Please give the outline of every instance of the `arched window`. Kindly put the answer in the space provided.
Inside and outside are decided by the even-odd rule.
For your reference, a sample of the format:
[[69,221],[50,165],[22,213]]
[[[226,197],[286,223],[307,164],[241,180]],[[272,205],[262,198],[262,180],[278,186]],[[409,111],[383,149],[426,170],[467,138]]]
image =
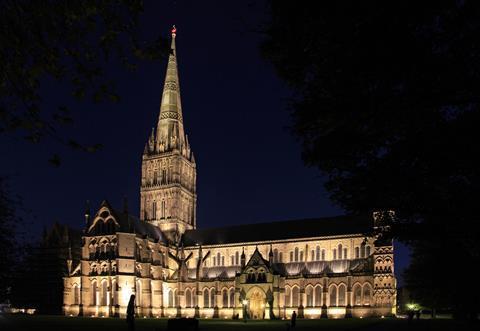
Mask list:
[[343,255],[344,259],[348,259],[348,252],[347,248],[344,248],[344,252]]
[[219,252],[217,252],[217,265],[219,265],[220,267],[221,263],[221,256]]
[[314,305],[315,307],[319,307],[322,306],[322,288],[320,285],[316,285],[314,289]]
[[290,307],[291,307],[292,303],[291,305],[291,291],[290,287],[287,286],[285,289],[285,306]]
[[209,298],[209,291],[206,287],[203,291],[203,304],[204,308],[208,308],[210,307]]
[[113,294],[113,305],[117,305],[118,303],[118,285],[115,279],[114,281],[113,279],[112,284],[112,288],[111,290]]
[[225,308],[229,306],[228,303],[228,293],[227,289],[224,288],[222,291],[222,300],[223,308]]
[[361,258],[364,258],[365,256],[365,243],[362,243],[361,246],[360,250],[360,254]]
[[210,291],[210,307],[212,307],[212,308],[216,306],[215,294],[215,290],[213,287]]
[[371,303],[371,293],[372,295],[371,285],[367,283],[363,285],[363,304],[366,305],[370,305]]
[[91,304],[96,306],[98,304],[97,301],[97,282],[95,281],[93,281],[91,285],[92,302],[93,303]]
[[335,285],[331,285],[329,289],[329,306],[337,306],[337,288]]
[[338,306],[345,306],[346,304],[346,286],[343,284],[341,284],[338,288]]
[[173,294],[174,292],[174,305],[175,307],[180,306],[179,295],[177,289],[174,289]]
[[342,250],[342,244],[339,244],[338,247],[338,259],[340,259],[341,261],[342,257],[343,248]]
[[158,181],[157,176],[158,178],[158,174],[157,171],[154,171],[153,174],[153,184],[156,185]]
[[358,284],[356,285],[355,286],[353,292],[354,296],[354,300],[353,301],[355,306],[360,306],[362,303],[362,299],[361,297],[362,293],[362,289],[360,285]]
[[313,302],[314,298],[313,291],[313,287],[311,286],[307,286],[306,291],[306,303],[307,307],[313,307]]
[[299,297],[300,299],[299,292],[299,288],[298,286],[294,286],[292,289],[292,307],[298,307],[300,305],[299,302]]
[[231,255],[231,264],[232,266],[236,264],[235,263],[234,255]]
[[161,184],[166,184],[167,182],[167,171],[166,169],[162,169],[162,175],[161,182],[162,180]]
[[155,201],[153,201],[152,206],[152,219],[157,219],[157,202]]
[[366,248],[366,257],[370,256],[371,252],[371,247],[367,245]]
[[318,246],[316,246],[316,259],[317,261],[320,260],[320,247]]
[[282,263],[283,263],[283,252],[279,252],[279,262]]
[[229,291],[229,307],[235,307],[235,289],[233,288],[232,287]]
[[185,292],[185,301],[186,307],[191,307],[193,306],[192,299],[192,293],[190,289],[188,287]]
[[223,255],[221,258],[221,265],[224,266],[225,264],[225,259]]
[[355,257],[356,259],[360,258],[360,256],[359,247],[355,247]]
[[295,251],[295,262],[298,262],[299,258],[299,250],[297,246],[294,251]]
[[299,260],[301,262],[305,261],[304,260],[303,251],[300,251]]
[[74,298],[73,303],[77,305],[78,304],[80,304],[80,287],[76,284],[74,284],[73,289]]
[[168,289],[167,295],[168,301],[167,303],[168,307],[174,307],[174,296],[173,291],[172,289]]
[[290,262],[293,262],[294,258],[293,257],[293,253],[294,255],[293,251],[290,251]]
[[165,218],[166,216],[166,202],[167,201],[163,200],[161,202],[161,218]]
[[238,250],[235,254],[235,265],[239,265],[240,264],[239,261],[239,253]]
[[322,262],[323,261],[325,260],[326,252],[325,254],[325,249],[322,249],[321,258]]
[[108,304],[108,285],[107,280],[103,280],[101,284],[101,301],[100,305],[105,306],[109,305]]

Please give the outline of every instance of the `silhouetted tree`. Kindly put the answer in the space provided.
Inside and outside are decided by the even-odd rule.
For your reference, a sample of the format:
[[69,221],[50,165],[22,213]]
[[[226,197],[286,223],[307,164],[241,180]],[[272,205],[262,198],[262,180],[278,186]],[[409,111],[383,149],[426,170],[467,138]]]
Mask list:
[[[480,85],[480,8],[479,1],[343,1],[313,2],[271,1],[271,20],[265,27],[266,39],[262,47],[264,54],[274,65],[281,77],[288,82],[295,92],[292,102],[292,131],[301,143],[303,159],[307,165],[317,167],[327,176],[326,186],[333,200],[348,211],[358,213],[381,209],[394,209],[398,217],[394,232],[396,236],[412,245],[414,255],[407,279],[413,290],[423,288],[418,294],[429,292],[438,295],[438,299],[424,297],[426,301],[444,303],[444,298],[459,311],[477,310],[478,286],[466,292],[463,269],[479,263],[479,219],[475,208],[479,194],[479,163],[477,143],[480,139],[479,121]],[[441,289],[441,284],[451,283],[450,292]]]
[[0,251],[2,255],[0,259],[0,303],[5,302],[9,297],[13,279],[12,275],[15,267],[18,256],[17,225],[19,219],[17,216],[15,208],[18,204],[13,198],[6,184],[5,180],[0,177]]
[[[75,148],[87,151],[95,151],[100,145],[85,146],[71,138],[58,133],[59,126],[73,122],[69,109],[60,103],[54,110],[46,105],[42,93],[42,86],[47,82],[58,82],[78,100],[88,98],[95,102],[107,100],[115,102],[119,99],[113,81],[108,78],[104,69],[107,63],[128,69],[135,69],[138,59],[157,59],[168,54],[168,44],[160,38],[151,43],[142,42],[138,35],[139,18],[143,10],[143,2],[139,0],[77,1],[3,1],[0,13],[0,110],[0,133],[19,133],[34,144],[47,136]],[[54,164],[58,164],[59,160],[56,156],[50,161]]]
[[23,307],[36,308],[38,313],[43,314],[61,314],[63,302],[63,277],[68,276],[67,259],[71,257],[73,262],[72,268],[76,267],[80,261],[81,232],[56,222],[49,230],[45,229],[41,240],[37,243],[30,243],[22,259],[15,264],[14,275],[12,283],[11,296],[11,303],[17,307]]

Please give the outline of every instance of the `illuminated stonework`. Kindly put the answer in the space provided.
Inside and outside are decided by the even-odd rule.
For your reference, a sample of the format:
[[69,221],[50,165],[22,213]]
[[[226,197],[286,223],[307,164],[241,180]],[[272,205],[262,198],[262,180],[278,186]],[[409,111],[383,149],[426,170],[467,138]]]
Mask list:
[[64,313],[69,316],[124,316],[130,294],[136,294],[137,315],[149,317],[254,318],[262,319],[289,318],[295,310],[299,318],[334,318],[395,315],[396,291],[392,241],[385,236],[389,232],[388,219],[394,217],[393,212],[375,213],[373,217],[355,217],[343,216],[330,218],[244,225],[215,229],[196,229],[196,164],[184,131],[176,59],[175,36],[172,32],[172,52],[169,59],[158,124],[146,144],[142,162],[141,203],[140,218],[130,215],[127,210],[117,211],[104,201],[94,216],[87,212],[80,265],[74,266],[69,260],[69,276],[64,278]]

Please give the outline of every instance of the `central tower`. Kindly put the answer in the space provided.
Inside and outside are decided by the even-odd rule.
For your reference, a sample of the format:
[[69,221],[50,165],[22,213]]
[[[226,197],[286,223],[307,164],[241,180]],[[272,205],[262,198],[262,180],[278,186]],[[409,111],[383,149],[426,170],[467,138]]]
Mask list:
[[176,30],[175,25],[171,31],[172,38],[171,46],[157,127],[153,129],[144,150],[142,164],[140,218],[159,227],[166,235],[173,239],[173,234],[177,233],[181,234],[188,229],[194,229],[196,225],[196,166],[193,154],[190,148],[187,136],[184,131],[175,44]]

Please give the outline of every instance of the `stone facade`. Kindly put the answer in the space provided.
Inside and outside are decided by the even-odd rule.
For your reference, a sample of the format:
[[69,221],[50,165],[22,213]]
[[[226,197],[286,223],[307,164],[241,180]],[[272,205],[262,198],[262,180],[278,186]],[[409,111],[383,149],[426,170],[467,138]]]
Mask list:
[[153,130],[144,150],[140,193],[141,207],[139,219],[129,214],[125,207],[122,211],[115,210],[105,200],[93,216],[87,210],[80,263],[70,268],[69,276],[64,278],[64,311],[67,316],[124,316],[130,295],[136,294],[137,315],[150,317],[253,318],[258,319],[289,318],[295,310],[299,318],[333,318],[395,315],[396,294],[392,241],[388,237],[390,213],[379,213],[364,218],[344,216],[323,219],[280,222],[201,230],[196,229],[196,165],[183,125],[175,46],[175,31],[172,31],[172,50],[169,60],[157,128]]

